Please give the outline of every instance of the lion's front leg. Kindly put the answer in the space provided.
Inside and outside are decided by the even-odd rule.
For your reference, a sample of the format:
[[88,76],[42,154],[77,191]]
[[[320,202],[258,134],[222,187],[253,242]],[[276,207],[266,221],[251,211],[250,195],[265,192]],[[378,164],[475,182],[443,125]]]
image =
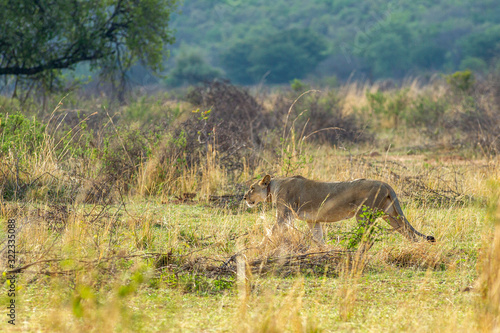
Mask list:
[[276,217],[276,221],[272,228],[267,230],[266,234],[260,243],[258,247],[263,247],[269,242],[273,243],[287,232],[289,228],[292,223],[294,217],[293,212],[289,209],[285,207],[277,210]]
[[319,222],[307,222],[310,229],[312,233],[313,237],[313,239],[321,245],[325,245],[325,242],[323,236],[323,228],[321,223]]
[[272,234],[278,233],[282,233],[287,230],[288,230],[289,226],[292,225],[293,221],[293,213],[288,208],[284,208],[286,209],[280,210],[278,209],[276,216],[276,222],[273,227],[272,230]]

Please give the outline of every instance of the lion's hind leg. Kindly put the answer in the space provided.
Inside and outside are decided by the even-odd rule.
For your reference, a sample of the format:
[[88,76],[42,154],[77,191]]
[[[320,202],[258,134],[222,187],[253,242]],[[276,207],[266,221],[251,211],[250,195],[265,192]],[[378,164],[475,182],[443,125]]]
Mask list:
[[383,206],[383,210],[385,214],[382,218],[393,228],[392,231],[396,231],[402,233],[406,238],[406,234],[403,233],[404,226],[404,222],[401,218],[397,213],[396,209],[394,207],[394,202],[389,198],[388,197],[386,202],[385,202]]
[[425,236],[421,234],[413,228],[404,215],[403,215],[398,201],[388,197],[382,207],[386,215],[383,216],[383,219],[394,229],[391,231],[396,231],[403,235],[403,236],[411,241],[416,242],[419,240],[417,236]]

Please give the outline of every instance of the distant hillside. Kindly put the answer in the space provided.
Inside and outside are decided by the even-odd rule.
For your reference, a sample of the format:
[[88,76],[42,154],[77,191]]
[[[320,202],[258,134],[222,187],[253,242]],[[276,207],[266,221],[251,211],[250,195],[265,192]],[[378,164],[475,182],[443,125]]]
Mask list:
[[386,78],[401,78],[408,75],[420,75],[437,71],[451,71],[468,68],[478,71],[484,71],[498,64],[500,49],[500,0],[461,0],[383,1],[379,0],[363,1],[354,0],[322,1],[277,0],[273,1],[255,0],[185,0],[181,8],[181,13],[174,17],[171,25],[176,31],[176,42],[169,65],[172,69],[168,81],[174,85],[193,83],[217,77],[227,77],[234,82],[242,84],[256,84],[264,78],[266,83],[283,83],[295,78],[335,76],[345,79],[351,75],[373,79]]

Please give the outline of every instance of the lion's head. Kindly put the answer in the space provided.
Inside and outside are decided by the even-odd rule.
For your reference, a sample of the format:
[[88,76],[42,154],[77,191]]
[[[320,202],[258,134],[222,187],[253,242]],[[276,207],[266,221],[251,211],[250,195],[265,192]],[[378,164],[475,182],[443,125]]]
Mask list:
[[249,207],[254,207],[257,203],[266,201],[269,195],[269,187],[271,180],[271,175],[266,175],[262,180],[258,181],[251,185],[250,190],[244,195],[244,199]]

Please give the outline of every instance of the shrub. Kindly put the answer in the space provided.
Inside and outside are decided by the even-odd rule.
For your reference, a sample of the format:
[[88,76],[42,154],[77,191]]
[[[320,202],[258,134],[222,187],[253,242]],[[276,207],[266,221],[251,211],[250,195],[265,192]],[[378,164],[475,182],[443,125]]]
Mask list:
[[459,67],[462,70],[471,70],[484,73],[487,70],[488,66],[487,64],[483,59],[475,57],[471,57],[469,56],[462,60]]
[[446,81],[454,92],[463,94],[471,92],[475,82],[475,78],[473,73],[469,69],[464,71],[458,71],[453,74],[446,76]]
[[348,249],[356,249],[362,242],[366,242],[368,246],[372,246],[370,244],[381,240],[381,237],[388,231],[384,228],[379,226],[377,222],[377,219],[384,216],[385,213],[381,211],[375,210],[367,206],[363,206],[362,211],[359,216],[360,218],[358,222],[354,228],[350,233],[349,237],[343,240],[344,246]]
[[301,93],[305,91],[310,89],[310,86],[302,81],[298,79],[295,79],[290,82],[290,86],[293,92]]
[[425,95],[420,95],[411,102],[405,117],[406,119],[407,125],[412,127],[419,126],[426,128],[428,132],[434,132],[442,123],[442,119],[449,105],[448,101],[444,97],[436,100],[431,96]]
[[169,76],[166,81],[167,85],[174,86],[191,85],[205,82],[209,82],[222,77],[222,71],[212,66],[205,60],[201,54],[194,51],[184,51],[177,56],[175,66],[169,74]]
[[[273,107],[274,111],[273,118],[268,120],[271,127],[282,129],[286,124],[287,128],[286,131],[293,130],[300,134],[302,139],[306,138],[315,142],[337,144],[348,142],[354,143],[363,142],[371,138],[364,130],[365,125],[355,118],[354,114],[348,114],[344,112],[340,98],[335,90],[329,90],[324,93],[312,92],[301,97],[294,104],[291,111],[290,108],[296,98],[298,93],[293,91],[288,95],[280,95],[275,101]],[[288,115],[289,110],[292,112]]]
[[407,112],[410,102],[408,95],[408,89],[401,89],[395,92],[385,92],[378,91],[374,93],[367,92],[366,94],[370,108],[376,115],[384,117],[391,122],[396,129],[400,124],[401,120]]
[[145,136],[137,130],[127,130],[119,129],[116,133],[105,139],[102,159],[104,166],[104,172],[115,180],[121,180],[126,187],[132,179],[139,167],[142,161],[145,160],[148,154],[148,145]]
[[242,157],[248,152],[247,148],[256,147],[260,145],[259,129],[265,128],[265,123],[261,105],[245,90],[221,81],[215,81],[201,87],[193,88],[185,98],[200,109],[194,111],[191,117],[175,130],[175,138],[183,131],[186,142],[186,148],[185,152],[188,157],[187,165],[193,165],[199,157],[198,152],[202,151],[204,156],[209,145],[217,152],[219,163],[229,171],[243,170]]
[[31,153],[41,146],[43,142],[46,125],[41,123],[34,117],[31,119],[19,113],[11,115],[0,114],[0,134],[1,138],[0,145],[0,152],[4,154],[16,146],[17,153]]

